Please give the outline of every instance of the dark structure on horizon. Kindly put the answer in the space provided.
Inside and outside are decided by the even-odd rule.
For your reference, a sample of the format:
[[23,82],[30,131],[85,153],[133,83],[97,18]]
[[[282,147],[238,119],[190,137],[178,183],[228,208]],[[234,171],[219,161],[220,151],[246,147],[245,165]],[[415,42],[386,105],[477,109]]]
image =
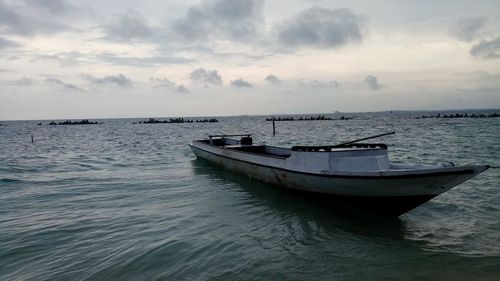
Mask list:
[[168,120],[159,120],[152,118],[148,119],[150,120],[140,121],[139,120],[139,124],[163,124],[168,123],[166,124],[179,123],[194,123],[192,122],[201,123],[214,123],[219,122],[218,119],[214,118],[208,119],[192,120],[181,118],[171,118]]
[[496,113],[488,114],[470,114],[466,113],[462,114],[457,113],[455,114],[444,114],[442,115],[439,113],[435,115],[416,117],[414,117],[414,119],[418,119],[437,118],[493,118],[500,117],[500,114]]
[[[83,119],[85,120],[77,121],[73,121],[69,120],[62,122],[57,122],[53,121],[48,124],[50,125],[89,125],[100,124],[96,121],[94,122],[87,120],[89,119]],[[42,123],[38,124],[39,125]]]
[[278,117],[266,118],[266,121],[314,121],[333,120],[349,120],[353,119],[352,117],[348,117],[342,116],[339,118],[335,119],[330,117],[326,117],[323,115],[319,115],[315,117],[314,116],[308,117]]

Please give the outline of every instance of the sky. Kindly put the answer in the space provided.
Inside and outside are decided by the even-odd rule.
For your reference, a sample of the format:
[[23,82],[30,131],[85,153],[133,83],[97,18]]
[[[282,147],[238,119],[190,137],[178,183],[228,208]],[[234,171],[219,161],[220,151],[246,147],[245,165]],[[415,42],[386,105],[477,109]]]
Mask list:
[[191,0],[173,1],[145,0],[91,0],[83,1],[61,0],[0,0],[0,120],[90,118],[206,116],[377,111],[500,108],[500,1],[424,0],[417,1],[397,0],[332,1],[312,0]]

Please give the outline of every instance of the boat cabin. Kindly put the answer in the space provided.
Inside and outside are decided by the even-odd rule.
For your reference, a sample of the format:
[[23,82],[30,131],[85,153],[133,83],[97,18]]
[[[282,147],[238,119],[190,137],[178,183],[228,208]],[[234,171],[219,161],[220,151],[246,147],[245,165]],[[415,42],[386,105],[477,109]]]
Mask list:
[[[250,135],[213,135],[207,140],[201,140],[201,142],[232,151],[240,152],[252,156],[259,156],[267,158],[273,162],[280,159],[284,161],[284,167],[290,169],[314,172],[353,171],[377,171],[390,169],[391,165],[388,158],[387,147],[385,144],[377,143],[355,143],[336,146],[294,146],[290,148],[277,147],[266,145],[254,145]],[[240,139],[234,139],[233,136],[240,136]]]

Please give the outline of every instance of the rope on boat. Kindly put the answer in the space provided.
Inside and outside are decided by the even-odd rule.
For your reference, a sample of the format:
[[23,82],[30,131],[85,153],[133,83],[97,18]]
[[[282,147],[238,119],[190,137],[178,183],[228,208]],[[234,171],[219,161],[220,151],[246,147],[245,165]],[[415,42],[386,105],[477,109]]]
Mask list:
[[383,136],[395,134],[395,131],[391,132],[390,132],[377,135],[367,137],[346,142],[342,143],[332,146],[333,147],[340,147],[354,143],[365,140],[381,137]]

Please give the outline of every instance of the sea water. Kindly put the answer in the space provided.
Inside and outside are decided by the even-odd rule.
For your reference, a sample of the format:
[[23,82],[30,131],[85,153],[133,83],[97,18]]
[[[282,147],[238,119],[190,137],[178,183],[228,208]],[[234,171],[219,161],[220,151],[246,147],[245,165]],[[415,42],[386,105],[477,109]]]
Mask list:
[[[49,121],[2,121],[0,128],[0,280],[500,280],[500,118],[415,119],[416,113],[387,112],[349,114],[354,120],[277,122],[276,135],[272,135],[272,124],[262,116],[218,117],[219,123],[137,124],[141,119],[103,119],[98,125],[50,126]],[[218,133],[253,133],[254,141],[279,146],[333,144],[395,130],[395,135],[373,140],[389,144],[389,156],[395,162],[430,163],[450,161],[456,164],[478,163],[492,165],[489,170],[400,217],[391,219],[325,202],[234,174],[195,157],[187,145],[190,141]]]

